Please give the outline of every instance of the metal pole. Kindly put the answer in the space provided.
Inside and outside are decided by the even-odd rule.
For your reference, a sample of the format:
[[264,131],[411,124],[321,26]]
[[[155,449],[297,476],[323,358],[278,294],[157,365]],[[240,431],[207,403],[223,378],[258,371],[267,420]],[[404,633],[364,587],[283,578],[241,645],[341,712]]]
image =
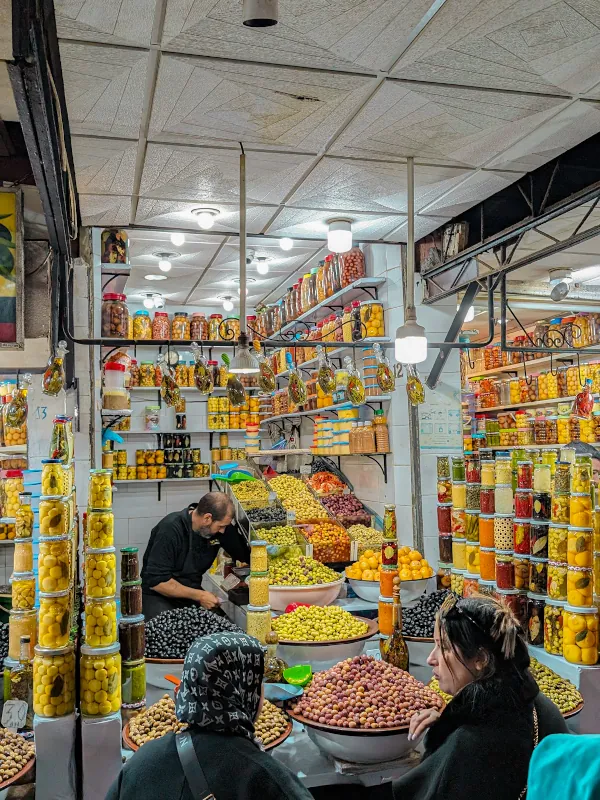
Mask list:
[[414,217],[414,209],[415,205],[414,198],[415,187],[414,186],[414,157],[407,157],[407,240],[406,265],[405,300],[404,305],[405,312],[414,310],[414,286],[415,264],[415,240]]
[[247,333],[246,322],[246,178],[245,155],[242,144],[240,143],[241,150],[240,159],[240,242],[239,247],[240,269],[240,333]]

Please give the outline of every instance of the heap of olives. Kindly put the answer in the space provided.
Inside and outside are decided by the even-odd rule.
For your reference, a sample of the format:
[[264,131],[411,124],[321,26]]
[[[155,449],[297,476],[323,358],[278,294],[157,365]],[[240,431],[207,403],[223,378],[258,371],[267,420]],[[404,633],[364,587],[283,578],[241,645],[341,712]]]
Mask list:
[[343,576],[321,563],[308,556],[295,556],[290,558],[276,559],[269,559],[269,584],[275,586],[309,586],[330,583],[339,580]]
[[270,544],[282,546],[291,546],[296,544],[296,533],[294,528],[290,526],[278,526],[271,528],[261,528],[256,531],[257,538],[265,541]]
[[146,643],[145,654],[147,658],[174,659],[183,659],[192,643],[199,637],[221,632],[240,632],[240,629],[226,618],[198,606],[191,606],[163,611],[145,624]]
[[286,511],[278,503],[264,507],[247,509],[246,513],[248,520],[254,524],[259,523],[285,522],[287,517]]
[[368,630],[368,624],[352,615],[348,611],[336,606],[321,607],[317,606],[301,606],[293,611],[280,616],[272,621],[272,627],[278,635],[280,641],[312,641],[321,642],[345,640],[364,635]]
[[564,679],[552,670],[532,657],[530,665],[530,670],[534,677],[541,691],[552,700],[563,714],[567,713],[573,710],[583,701],[583,697],[572,683],[568,680]]

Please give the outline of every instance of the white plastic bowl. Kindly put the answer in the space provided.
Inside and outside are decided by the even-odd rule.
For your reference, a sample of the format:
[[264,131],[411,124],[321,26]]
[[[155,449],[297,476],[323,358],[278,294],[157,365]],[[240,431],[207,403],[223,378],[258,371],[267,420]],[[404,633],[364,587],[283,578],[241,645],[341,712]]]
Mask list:
[[358,597],[368,602],[377,603],[380,593],[380,586],[379,581],[370,581],[348,578],[348,581],[351,587]]
[[[432,578],[420,579],[401,582],[401,600],[403,607],[407,607],[417,601],[420,596],[425,592],[429,581],[434,580],[435,576]],[[349,584],[358,597],[368,602],[377,603],[380,593],[380,586],[379,581],[368,581],[348,578]]]
[[291,602],[305,603],[313,605],[324,606],[330,605],[338,596],[341,586],[345,580],[345,576],[331,583],[319,584],[312,586],[269,586],[269,601],[272,609],[276,611],[283,611]]

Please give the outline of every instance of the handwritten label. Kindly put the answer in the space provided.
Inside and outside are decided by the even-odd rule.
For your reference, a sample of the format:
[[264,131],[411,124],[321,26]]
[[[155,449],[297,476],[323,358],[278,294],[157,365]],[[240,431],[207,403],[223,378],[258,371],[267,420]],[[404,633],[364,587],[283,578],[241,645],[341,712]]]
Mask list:
[[350,494],[350,490],[349,487],[345,486],[342,493],[344,495],[348,495]]
[[1,720],[2,726],[10,730],[15,731],[25,726],[28,708],[27,702],[20,700],[7,700],[4,704]]
[[35,418],[38,419],[43,420],[47,418],[47,406],[37,406],[35,412]]
[[226,591],[230,591],[240,585],[241,583],[240,579],[233,573],[230,573],[224,580],[222,584],[222,588]]

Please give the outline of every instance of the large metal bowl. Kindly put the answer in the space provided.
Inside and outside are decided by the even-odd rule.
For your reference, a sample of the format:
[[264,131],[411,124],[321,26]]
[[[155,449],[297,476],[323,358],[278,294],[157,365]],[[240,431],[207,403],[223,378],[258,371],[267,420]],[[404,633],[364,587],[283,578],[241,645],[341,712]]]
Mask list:
[[338,596],[341,586],[346,578],[342,576],[339,580],[329,583],[313,585],[314,586],[269,586],[269,601],[272,609],[276,611],[283,611],[291,602],[305,603],[313,605],[324,606],[330,605]]
[[349,585],[358,597],[368,602],[377,604],[380,593],[380,585],[379,581],[370,581],[348,578]]
[[[403,607],[407,607],[417,601],[420,596],[425,593],[428,583],[433,578],[424,578],[426,579],[406,580],[401,582],[401,600]],[[370,581],[348,578],[349,584],[358,597],[368,602],[377,603],[380,593],[380,585],[379,581]]]
[[343,660],[354,657],[362,653],[366,641],[378,633],[378,621],[358,617],[356,618],[368,624],[368,628],[365,634],[347,640],[324,642],[279,640],[277,654],[290,666],[302,664],[310,664],[313,670],[316,671],[328,669]]

